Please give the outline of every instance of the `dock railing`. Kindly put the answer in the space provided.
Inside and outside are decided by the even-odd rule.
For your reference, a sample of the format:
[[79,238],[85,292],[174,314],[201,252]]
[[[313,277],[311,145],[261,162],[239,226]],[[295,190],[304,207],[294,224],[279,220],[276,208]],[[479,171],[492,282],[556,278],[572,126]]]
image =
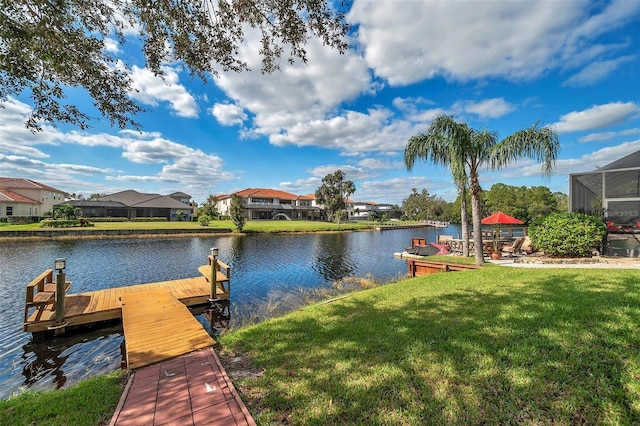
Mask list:
[[[49,305],[55,304],[56,300],[56,291],[57,285],[53,278],[53,269],[47,269],[32,281],[26,285],[26,294],[24,316],[24,323],[26,323],[30,315],[30,310],[33,308],[40,310],[44,309]],[[71,282],[65,280],[64,287],[65,294],[71,286]]]

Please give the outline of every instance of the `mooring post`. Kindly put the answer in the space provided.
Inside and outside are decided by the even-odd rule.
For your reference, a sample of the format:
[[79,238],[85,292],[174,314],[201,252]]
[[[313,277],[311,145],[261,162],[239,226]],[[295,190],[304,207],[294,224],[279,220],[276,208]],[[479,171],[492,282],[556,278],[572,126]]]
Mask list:
[[217,281],[216,283],[217,277],[217,267],[218,247],[213,247],[210,249],[211,253],[210,257],[211,261],[211,294],[210,300],[214,300],[217,299]]
[[54,331],[55,335],[60,335],[65,333],[65,326],[64,322],[65,318],[65,289],[66,275],[64,272],[66,265],[66,259],[60,258],[55,260],[54,265],[58,272],[56,279],[55,309],[55,322]]

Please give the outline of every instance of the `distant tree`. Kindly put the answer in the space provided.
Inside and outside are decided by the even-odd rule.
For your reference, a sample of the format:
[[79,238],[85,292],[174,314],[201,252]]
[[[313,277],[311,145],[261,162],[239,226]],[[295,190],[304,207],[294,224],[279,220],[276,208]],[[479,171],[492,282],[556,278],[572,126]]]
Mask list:
[[423,189],[419,194],[416,188],[412,188],[412,192],[402,203],[402,209],[404,216],[411,220],[423,220],[430,219],[434,220],[441,219],[445,209],[447,202],[441,198],[434,195],[430,195],[426,189]]
[[279,60],[288,48],[288,62],[307,61],[306,44],[311,36],[342,53],[347,49],[346,36],[349,28],[344,18],[344,10],[334,8],[333,2],[322,0],[273,1],[269,0],[202,0],[196,1],[82,0],[49,1],[27,0],[2,0],[0,16],[0,108],[11,97],[17,97],[27,91],[34,106],[25,126],[34,131],[40,130],[41,123],[67,123],[87,129],[91,114],[72,103],[65,102],[67,92],[81,88],[92,97],[94,106],[112,125],[140,127],[131,116],[143,110],[130,95],[133,89],[128,57],[121,54],[125,49],[110,49],[114,39],[124,44],[126,40],[125,33],[130,27],[140,34],[133,46],[139,42],[148,68],[156,75],[163,76],[165,64],[177,64],[205,82],[220,71],[241,71],[249,68],[239,55],[239,48],[247,41],[245,32],[257,31],[261,36],[258,54],[262,57],[262,72],[272,72],[279,68]]
[[488,215],[500,211],[515,217],[528,223],[554,212],[567,211],[558,208],[558,199],[562,198],[551,193],[551,191],[546,186],[519,187],[506,185],[502,183],[492,185],[491,190],[483,191],[483,207],[484,215]]
[[557,210],[559,212],[568,212],[569,210],[569,198],[567,194],[566,193],[558,192],[554,192],[553,195],[556,200]]
[[235,194],[231,196],[230,209],[230,215],[235,227],[236,227],[237,232],[242,232],[246,222],[245,213],[245,206],[243,198],[240,196]]
[[351,181],[345,181],[345,172],[338,170],[331,174],[327,174],[322,180],[322,185],[316,190],[315,195],[316,202],[323,205],[330,221],[337,221],[340,225],[340,219],[343,215],[346,209],[348,199],[356,190],[355,184]]
[[53,219],[57,219],[72,220],[77,219],[79,211],[80,210],[75,208],[69,204],[65,204],[63,205],[59,205],[53,206],[53,216],[52,214]]
[[198,216],[202,215],[206,215],[211,219],[217,219],[219,215],[217,211],[216,207],[218,199],[215,195],[210,194],[207,198],[206,202],[198,208]]
[[107,195],[108,194],[100,193],[92,193],[88,198],[88,200],[91,200],[103,197]]

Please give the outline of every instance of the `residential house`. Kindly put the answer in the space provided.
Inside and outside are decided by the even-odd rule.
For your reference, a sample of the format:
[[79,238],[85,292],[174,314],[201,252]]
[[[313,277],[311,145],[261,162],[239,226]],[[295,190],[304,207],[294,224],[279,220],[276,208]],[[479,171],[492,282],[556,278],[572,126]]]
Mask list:
[[378,219],[385,215],[390,219],[399,219],[402,215],[401,211],[391,204],[387,204],[372,202],[353,202],[353,220],[367,220],[372,216],[377,217]]
[[62,191],[41,183],[28,179],[18,178],[0,177],[0,220],[7,220],[12,217],[34,218],[36,220],[43,215],[52,211],[53,206],[64,200],[66,193]]
[[[175,193],[168,196],[157,194],[140,193],[132,189],[89,200],[73,200],[60,204],[69,204],[81,210],[84,217],[124,217],[130,220],[138,218],[153,217],[163,217],[170,221],[182,220],[190,222],[193,212],[189,201],[191,197],[183,193]],[[178,200],[186,200],[186,203]]]
[[223,216],[230,216],[231,199],[232,195],[238,195],[243,199],[245,206],[245,216],[247,220],[324,220],[325,217],[323,209],[315,203],[315,198],[313,194],[300,196],[283,191],[263,188],[248,188],[232,194],[218,195],[216,207],[217,211]]

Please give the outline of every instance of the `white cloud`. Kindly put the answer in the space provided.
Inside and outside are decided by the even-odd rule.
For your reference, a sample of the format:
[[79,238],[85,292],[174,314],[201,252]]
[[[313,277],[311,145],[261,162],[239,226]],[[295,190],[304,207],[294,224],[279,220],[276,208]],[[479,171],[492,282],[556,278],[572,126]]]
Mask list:
[[640,134],[640,128],[631,128],[633,129],[628,129],[617,132],[612,132],[592,133],[586,136],[579,139],[580,142],[586,142],[603,141],[612,139],[619,136],[627,136],[631,135]]
[[345,175],[345,179],[354,181],[362,179],[377,177],[381,175],[380,173],[351,165],[322,165],[308,171],[313,176],[321,179],[325,177],[326,175],[331,174],[340,169]]
[[637,103],[629,102],[625,103],[619,102],[601,105],[597,105],[582,111],[574,111],[561,116],[559,121],[552,125],[558,133],[567,133],[581,131],[585,131],[609,127],[620,124],[637,114],[640,113],[640,107]]
[[110,53],[117,54],[121,52],[117,41],[111,38],[105,38],[104,40],[105,50]]
[[358,162],[357,165],[363,168],[374,170],[391,170],[404,169],[405,166],[403,162],[397,161],[386,161],[375,158],[367,158]]
[[[23,124],[31,109],[27,104],[12,100],[4,104],[6,108],[0,108],[0,167],[4,176],[28,176],[63,190],[71,192],[113,192],[122,190],[122,187],[104,185],[96,180],[104,180],[108,182],[170,182],[185,191],[190,190],[192,195],[206,199],[212,185],[222,181],[235,179],[234,173],[224,170],[224,162],[218,155],[197,149],[166,139],[158,132],[146,132],[131,130],[121,130],[118,134],[96,133],[74,130],[66,133],[49,126],[44,126],[42,131],[34,134],[27,130]],[[133,174],[127,164],[121,165],[127,171],[117,170],[109,167],[41,160],[50,158],[50,154],[45,151],[46,147],[57,146],[64,150],[64,145],[75,145],[90,148],[105,147],[120,150],[121,156],[132,163],[150,165],[144,168],[145,174]],[[161,169],[153,170],[155,165],[161,165]],[[45,147],[40,149],[34,146]]]
[[583,87],[592,85],[602,80],[615,71],[622,62],[627,62],[633,58],[628,56],[614,60],[594,62],[588,65],[582,70],[565,81],[561,86]]
[[211,114],[215,117],[220,124],[227,126],[238,125],[242,125],[243,123],[248,117],[247,115],[240,106],[227,103],[217,103],[209,110]]
[[142,103],[153,106],[159,105],[159,102],[169,102],[173,111],[180,117],[194,118],[198,116],[198,106],[194,98],[179,81],[179,77],[176,71],[169,67],[163,67],[164,78],[154,75],[152,71],[147,68],[140,68],[134,65],[132,68],[131,77],[133,81],[132,87],[137,90],[130,93],[130,96]]
[[450,181],[444,180],[439,180],[418,176],[411,176],[375,181],[368,181],[358,184],[356,192],[352,198],[359,201],[371,201],[401,205],[403,200],[407,198],[411,193],[414,187],[418,190],[427,189],[430,194],[439,196],[448,201],[454,201],[457,196],[455,188]]
[[[582,155],[578,158],[561,159],[557,160],[553,175],[557,176],[560,175],[567,175],[572,173],[589,172],[606,165],[639,150],[640,150],[640,140],[637,140],[603,148],[594,152]],[[539,164],[534,164],[531,161],[528,166],[519,165],[517,168],[511,167],[510,170],[517,170],[517,176],[523,177],[540,175],[540,168]]]
[[576,2],[533,1],[493,2],[456,1],[424,1],[398,2],[378,0],[374,1],[355,1],[348,16],[349,21],[357,27],[357,37],[369,66],[392,85],[406,85],[438,76],[461,81],[491,77],[499,77],[511,80],[526,80],[541,76],[546,70],[567,66],[568,57],[574,61],[573,66],[582,66],[598,52],[610,50],[610,45],[598,45],[586,52],[588,45],[594,38],[631,21],[638,13],[638,2],[621,1],[615,2],[590,17],[587,13],[588,7],[577,7]]
[[493,118],[499,118],[515,110],[515,106],[505,101],[504,98],[494,98],[492,99],[487,99],[479,101],[460,101],[454,104],[452,108],[454,111],[458,111],[462,113],[477,115],[480,119]]
[[[346,147],[333,139],[359,131],[364,121],[375,122],[380,119],[380,113],[375,110],[369,118],[361,113],[339,111],[341,104],[355,99],[363,94],[375,92],[378,88],[372,80],[365,63],[355,52],[350,50],[341,55],[334,50],[322,45],[317,39],[311,38],[306,48],[309,58],[309,63],[282,64],[281,70],[265,76],[259,72],[260,62],[256,53],[259,49],[259,38],[248,40],[241,50],[242,57],[254,71],[239,73],[223,73],[214,81],[238,107],[253,116],[253,126],[243,134],[247,137],[268,137],[271,143],[276,145],[319,146],[357,150],[362,141],[351,135]],[[231,111],[218,109],[216,115],[217,120],[237,119]],[[331,134],[323,134],[323,130],[329,130]],[[250,37],[256,37],[260,35],[251,33]],[[349,123],[354,118],[357,123]]]

